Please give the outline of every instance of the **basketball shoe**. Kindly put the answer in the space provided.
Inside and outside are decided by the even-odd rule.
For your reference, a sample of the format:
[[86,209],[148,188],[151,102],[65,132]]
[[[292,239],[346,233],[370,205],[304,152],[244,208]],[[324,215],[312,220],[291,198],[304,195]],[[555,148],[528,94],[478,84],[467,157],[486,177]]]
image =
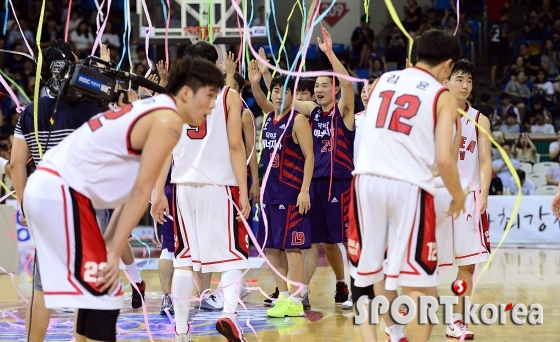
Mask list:
[[274,306],[274,302],[275,302],[279,295],[279,291],[277,286],[275,289],[275,290],[276,291],[268,296],[272,299],[266,298],[264,301],[264,305],[267,306]]
[[453,324],[447,326],[446,332],[446,336],[449,338],[458,338],[458,339],[462,337],[463,333],[465,334],[465,339],[468,340],[473,340],[474,338],[474,333],[470,331],[469,332],[468,325],[467,325],[461,320],[455,320]]
[[342,305],[342,309],[345,310],[352,310],[353,308],[353,303],[352,296],[350,295],[347,301],[345,301]]
[[136,283],[137,288],[140,292],[139,293],[133,285],[132,288],[132,299],[131,304],[133,309],[137,309],[141,307],[142,307],[142,303],[145,298],[145,289],[146,285],[143,279],[141,283]]
[[303,296],[302,297],[302,303],[304,310],[309,310],[311,309],[311,305],[309,299],[309,292],[308,292]]
[[174,315],[173,303],[172,296],[169,294],[162,296],[162,301],[160,309],[160,315],[166,316],[166,309],[168,310],[169,314]]
[[227,342],[248,342],[243,335],[241,330],[237,324],[237,314],[231,314],[223,313],[216,323],[216,330],[222,335],[227,338]]
[[193,342],[191,336],[191,328],[189,324],[188,332],[185,334],[178,334],[175,327],[175,342]]
[[301,300],[299,304],[295,304],[290,298],[286,298],[283,294],[280,294],[273,308],[268,309],[266,312],[269,317],[281,318],[288,317],[301,317],[305,315],[303,305]]
[[336,284],[336,289],[334,299],[335,299],[335,303],[336,305],[340,305],[347,301],[349,296],[349,291],[347,286],[346,283],[341,281]]
[[[205,294],[200,302],[197,301],[194,306],[195,310],[200,310],[198,309],[209,311],[218,311],[223,309],[223,301],[213,294]],[[201,296],[198,293],[197,296]]]
[[[401,316],[405,316],[407,313],[407,311],[405,310],[399,310],[400,317]],[[390,333],[388,327],[386,327],[385,330],[385,334],[388,336],[390,336]],[[399,342],[401,342],[400,340]]]

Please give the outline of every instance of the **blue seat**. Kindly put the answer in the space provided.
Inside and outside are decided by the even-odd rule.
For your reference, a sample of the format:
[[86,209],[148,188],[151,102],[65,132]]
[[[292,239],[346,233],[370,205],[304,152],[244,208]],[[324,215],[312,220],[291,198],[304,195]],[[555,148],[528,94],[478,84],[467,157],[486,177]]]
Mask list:
[[364,79],[368,79],[369,77],[369,69],[357,69],[356,72],[359,78]]
[[471,20],[466,21],[471,25],[472,34],[471,32],[471,38],[475,43],[478,42],[479,34],[479,21],[475,19]]
[[345,44],[337,43],[333,43],[332,46],[332,51],[335,53],[341,53],[346,51],[346,47]]
[[442,11],[446,9],[451,10],[453,10],[453,8],[450,3],[449,0],[432,0],[432,8],[439,11]]

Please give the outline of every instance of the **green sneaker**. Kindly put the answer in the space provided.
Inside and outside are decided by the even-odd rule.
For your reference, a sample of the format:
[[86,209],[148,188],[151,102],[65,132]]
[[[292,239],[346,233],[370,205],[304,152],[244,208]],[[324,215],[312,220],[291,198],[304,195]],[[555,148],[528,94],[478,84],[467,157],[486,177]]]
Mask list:
[[303,305],[301,302],[296,305],[291,299],[287,298],[281,298],[279,297],[274,307],[267,310],[266,312],[269,317],[283,318],[286,317],[300,317],[305,315]]

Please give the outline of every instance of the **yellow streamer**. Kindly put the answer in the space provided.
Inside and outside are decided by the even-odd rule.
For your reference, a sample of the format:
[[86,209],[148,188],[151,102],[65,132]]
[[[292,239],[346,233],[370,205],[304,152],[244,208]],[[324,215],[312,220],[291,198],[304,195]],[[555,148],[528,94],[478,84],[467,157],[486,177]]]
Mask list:
[[[513,177],[518,188],[521,189],[521,183],[516,170],[507,154],[500,145],[493,138],[492,134],[487,131],[482,127],[462,109],[458,109],[458,111],[475,125],[479,131],[488,136],[493,145],[496,146],[506,165]],[[520,190],[516,197],[516,199],[511,216],[507,223],[506,228],[497,246],[491,254],[486,264],[480,272],[473,286],[475,288],[483,274],[489,267],[497,251],[501,246],[505,240],[514,222],[520,207],[522,198],[522,193]],[[474,302],[474,292],[471,297]]]
[[[12,192],[12,190],[8,188],[6,184],[2,181],[0,179],[0,185],[6,192],[7,195],[9,193]],[[12,198],[17,199],[16,195],[14,194],[12,194],[11,197],[14,197]]]
[[404,28],[396,11],[393,5],[391,0],[385,0],[386,5],[389,12],[393,20],[398,27],[401,31],[409,40],[408,56],[409,60],[413,60],[411,58],[412,51],[412,47],[414,40]]
[[41,81],[40,75],[42,67],[43,57],[40,45],[42,30],[43,23],[44,19],[45,6],[46,0],[43,0],[42,5],[38,27],[36,39],[36,43],[38,47],[37,60],[37,66],[35,82],[34,97],[34,104],[33,108],[34,112],[34,133],[36,142],[38,145],[40,158],[42,159],[43,155],[42,147],[39,141],[38,132],[38,108],[39,92]]

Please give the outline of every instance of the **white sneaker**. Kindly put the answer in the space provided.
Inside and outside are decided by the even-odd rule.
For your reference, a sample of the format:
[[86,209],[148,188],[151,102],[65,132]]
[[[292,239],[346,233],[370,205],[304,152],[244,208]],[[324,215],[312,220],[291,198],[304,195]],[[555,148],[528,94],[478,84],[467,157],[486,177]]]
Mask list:
[[251,293],[251,290],[247,289],[248,285],[244,279],[243,278],[240,284],[240,295],[239,293],[240,299],[244,300],[242,299],[246,297]]
[[193,342],[191,336],[191,328],[189,324],[189,328],[187,333],[185,334],[177,334],[176,329],[175,327],[175,342]]
[[467,340],[473,340],[474,338],[474,333],[468,330],[468,326],[462,321],[461,320],[457,320],[452,324],[447,326],[446,332],[446,336],[449,338],[461,338],[464,333],[466,341]]
[[353,303],[352,296],[349,296],[348,300],[342,304],[342,309],[345,310],[352,310],[353,308]]

